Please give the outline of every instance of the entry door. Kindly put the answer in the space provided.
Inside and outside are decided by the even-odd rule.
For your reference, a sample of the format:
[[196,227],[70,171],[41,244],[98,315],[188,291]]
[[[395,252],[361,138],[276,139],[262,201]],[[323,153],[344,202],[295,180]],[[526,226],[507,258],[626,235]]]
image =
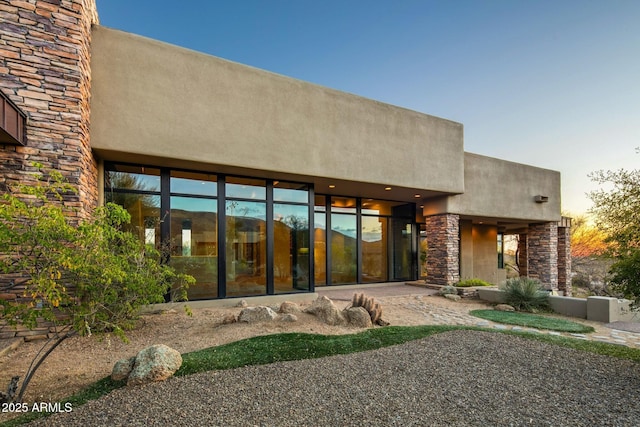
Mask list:
[[416,227],[410,219],[394,218],[392,220],[391,259],[391,263],[392,281],[407,280],[414,280],[415,251],[413,249],[414,236]]

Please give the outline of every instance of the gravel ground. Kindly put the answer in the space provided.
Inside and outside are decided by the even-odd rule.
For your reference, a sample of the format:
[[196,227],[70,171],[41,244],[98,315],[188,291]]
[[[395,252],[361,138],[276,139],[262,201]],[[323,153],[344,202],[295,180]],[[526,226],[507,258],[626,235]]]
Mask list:
[[100,399],[76,408],[70,413],[56,415],[32,424],[44,426],[265,426],[445,426],[637,426],[640,422],[640,364],[591,354],[501,334],[472,331],[454,331],[397,346],[361,353],[212,372],[171,379],[163,383],[117,390]]

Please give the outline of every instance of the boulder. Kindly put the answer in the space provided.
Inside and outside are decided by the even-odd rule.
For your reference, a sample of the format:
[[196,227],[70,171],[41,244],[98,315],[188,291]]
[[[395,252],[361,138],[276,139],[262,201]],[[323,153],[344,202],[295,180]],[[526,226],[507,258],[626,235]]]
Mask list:
[[495,310],[500,311],[504,311],[511,312],[515,311],[515,308],[513,306],[506,304],[499,304],[495,306]]
[[455,294],[445,294],[444,297],[452,301],[458,302],[461,298],[459,295]]
[[313,314],[326,324],[334,326],[337,325],[345,325],[347,321],[345,314],[335,306],[333,302],[327,296],[319,296],[311,305],[304,310],[305,313]]
[[180,367],[182,363],[182,358],[179,352],[163,344],[147,347],[136,354],[134,366],[128,377],[127,384],[128,386],[145,384],[150,382],[163,381],[172,376]]
[[136,356],[128,358],[119,360],[115,364],[112,370],[111,379],[115,381],[120,381],[128,378],[130,373],[133,369],[135,362]]
[[350,326],[361,328],[368,328],[372,327],[371,317],[367,310],[363,307],[351,307],[347,309],[346,308],[345,312]]
[[277,314],[270,307],[262,306],[256,307],[248,307],[243,309],[240,314],[238,320],[239,322],[243,322],[252,323],[264,321],[271,321],[277,318]]
[[231,313],[225,315],[222,321],[223,326],[224,325],[236,323],[238,320],[237,316],[235,314]]
[[287,301],[283,301],[278,310],[279,313],[287,314],[291,314],[300,313],[301,311],[300,307],[295,303]]
[[294,322],[298,321],[298,317],[294,314],[290,313],[284,313],[286,314],[281,314],[278,318],[279,321],[286,322]]

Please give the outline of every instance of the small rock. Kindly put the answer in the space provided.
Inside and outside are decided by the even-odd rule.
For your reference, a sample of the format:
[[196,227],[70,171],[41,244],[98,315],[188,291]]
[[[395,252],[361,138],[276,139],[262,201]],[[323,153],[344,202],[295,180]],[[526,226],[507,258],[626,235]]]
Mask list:
[[135,356],[127,359],[122,359],[116,362],[112,370],[111,379],[115,381],[119,381],[123,380],[127,378],[131,372],[134,366],[135,362]]
[[455,294],[445,294],[444,296],[445,298],[456,302],[460,300],[461,298],[459,295]]
[[271,308],[264,306],[260,306],[256,307],[248,307],[242,310],[237,321],[251,323],[265,321],[271,321],[277,318],[277,314]]
[[163,381],[172,376],[180,367],[182,363],[182,358],[179,352],[163,344],[147,347],[136,354],[134,366],[128,377],[127,384],[129,386],[145,384],[158,381]]
[[223,318],[222,323],[224,325],[236,323],[238,320],[238,319],[236,315],[232,313],[229,313]]
[[278,320],[284,322],[296,322],[298,321],[298,317],[295,314],[291,313],[284,313],[278,317]]
[[301,312],[301,308],[296,304],[292,302],[287,301],[283,301],[278,310],[279,313],[299,313]]
[[244,300],[240,300],[236,306],[239,307],[243,308],[248,307],[248,303],[243,299]]
[[350,326],[362,328],[370,328],[372,325],[371,317],[367,311],[364,307],[351,307],[345,310],[348,321]]
[[494,309],[498,311],[502,311],[511,312],[515,311],[515,309],[513,306],[506,304],[497,304]]
[[329,298],[325,296],[319,296],[311,305],[304,310],[304,312],[312,314],[316,316],[325,323],[332,326],[339,325],[344,325],[347,323],[347,319],[341,310],[339,310]]

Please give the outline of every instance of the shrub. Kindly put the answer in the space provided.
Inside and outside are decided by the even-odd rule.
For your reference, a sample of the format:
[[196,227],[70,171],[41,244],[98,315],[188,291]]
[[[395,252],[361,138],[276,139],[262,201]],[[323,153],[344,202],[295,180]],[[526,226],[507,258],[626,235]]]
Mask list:
[[503,289],[505,293],[505,297],[506,303],[512,306],[518,310],[534,312],[538,310],[548,308],[548,292],[543,289],[539,281],[523,277],[518,278],[508,279]]
[[480,279],[475,278],[473,279],[469,279],[458,282],[455,286],[458,287],[474,287],[489,286],[493,286],[492,284],[484,281]]

